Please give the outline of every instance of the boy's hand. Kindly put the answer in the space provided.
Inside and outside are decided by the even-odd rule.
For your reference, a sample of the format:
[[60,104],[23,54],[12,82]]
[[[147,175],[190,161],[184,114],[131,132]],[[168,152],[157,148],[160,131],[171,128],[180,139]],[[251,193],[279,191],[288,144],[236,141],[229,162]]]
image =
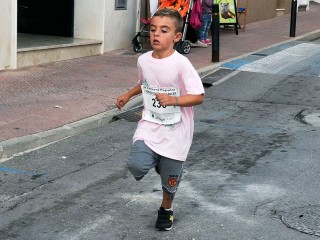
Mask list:
[[142,92],[141,88],[141,84],[139,84],[137,85],[126,93],[118,97],[117,100],[116,105],[119,110],[121,110],[122,107],[126,105],[125,104],[130,100],[130,98],[141,93]]
[[122,107],[126,105],[125,104],[129,101],[130,98],[128,94],[127,93],[120,96],[117,98],[117,101],[116,105],[119,110],[121,110]]
[[158,94],[154,94],[156,95],[156,99],[159,101],[162,106],[172,106],[176,104],[176,100],[174,96],[171,96],[165,93],[156,93]]

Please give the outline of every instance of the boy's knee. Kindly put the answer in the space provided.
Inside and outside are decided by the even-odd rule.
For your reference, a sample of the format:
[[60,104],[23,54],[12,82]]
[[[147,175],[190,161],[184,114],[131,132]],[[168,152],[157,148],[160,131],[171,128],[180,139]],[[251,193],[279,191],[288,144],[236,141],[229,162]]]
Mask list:
[[127,166],[129,170],[134,177],[137,181],[141,180],[145,175],[145,174],[137,164],[135,164],[135,163],[131,161],[127,161]]

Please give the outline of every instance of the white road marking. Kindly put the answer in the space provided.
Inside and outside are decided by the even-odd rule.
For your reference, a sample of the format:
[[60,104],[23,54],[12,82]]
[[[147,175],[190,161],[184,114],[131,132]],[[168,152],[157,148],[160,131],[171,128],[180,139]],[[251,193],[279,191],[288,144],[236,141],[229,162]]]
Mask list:
[[313,55],[320,54],[320,45],[311,43],[302,43],[295,46],[286,49],[279,52],[266,57],[243,66],[237,70],[243,71],[256,72],[266,73],[270,73],[274,74],[279,72],[286,68],[313,56]]

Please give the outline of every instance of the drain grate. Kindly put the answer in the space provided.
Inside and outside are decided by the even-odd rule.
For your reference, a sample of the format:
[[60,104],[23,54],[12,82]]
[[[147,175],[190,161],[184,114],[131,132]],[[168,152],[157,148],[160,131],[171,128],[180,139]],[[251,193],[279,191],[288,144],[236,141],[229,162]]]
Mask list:
[[255,53],[250,55],[257,56],[268,56],[268,54],[262,53]]
[[119,55],[136,55],[139,53],[133,52],[123,52]]
[[151,50],[149,49],[144,49],[138,52],[131,51],[129,52],[123,52],[119,54],[121,55],[136,55],[145,53]]
[[282,215],[281,218],[282,222],[291,228],[299,231],[304,233],[316,236],[320,236],[320,206],[306,206],[304,207],[299,207],[291,209],[290,211]]
[[142,114],[143,106],[140,106],[136,108],[130,110],[117,115],[112,118],[115,120],[124,119],[130,122],[137,122],[141,120]]

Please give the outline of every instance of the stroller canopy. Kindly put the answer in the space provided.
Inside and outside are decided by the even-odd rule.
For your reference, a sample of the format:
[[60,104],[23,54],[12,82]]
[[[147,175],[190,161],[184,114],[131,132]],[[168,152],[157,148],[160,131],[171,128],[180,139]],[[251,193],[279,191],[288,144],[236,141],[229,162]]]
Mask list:
[[183,18],[185,17],[188,11],[190,4],[190,0],[159,0],[158,3],[159,9],[166,8],[171,8],[177,10]]

